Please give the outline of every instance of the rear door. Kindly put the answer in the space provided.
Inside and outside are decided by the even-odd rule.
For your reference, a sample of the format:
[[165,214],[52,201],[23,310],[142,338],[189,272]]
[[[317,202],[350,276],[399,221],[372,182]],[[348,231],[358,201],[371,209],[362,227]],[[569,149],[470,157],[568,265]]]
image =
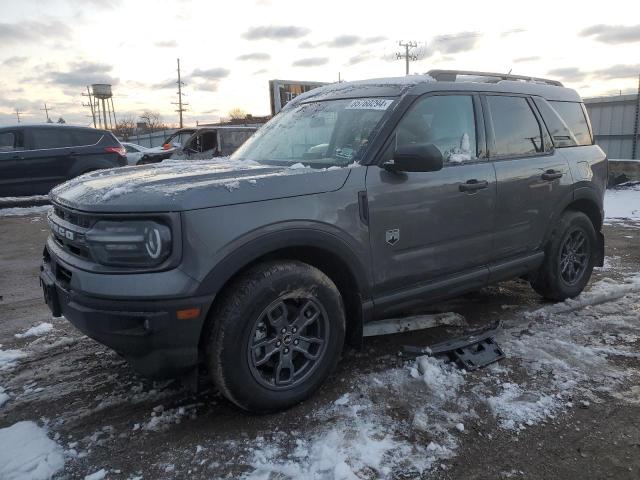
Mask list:
[[99,144],[100,140],[104,137],[105,133],[103,131],[86,128],[73,128],[71,131],[71,138],[72,146],[69,151],[69,162],[65,165],[66,169],[63,173],[65,180],[73,177],[90,170],[94,169],[97,162],[104,159],[107,155],[103,146]]
[[432,95],[419,98],[400,121],[382,160],[390,160],[397,146],[415,143],[431,143],[439,148],[445,160],[444,169],[434,172],[390,172],[378,166],[369,167],[366,181],[369,213],[372,266],[375,278],[376,310],[383,317],[400,304],[406,306],[429,299],[430,285],[467,273],[473,272],[465,283],[481,286],[487,281],[493,231],[496,196],[496,184],[493,166],[486,158],[482,112],[478,98],[468,94]]
[[38,193],[45,194],[54,186],[66,180],[68,172],[73,164],[71,153],[74,141],[72,136],[73,128],[69,127],[34,127],[25,130],[24,173],[29,176],[37,187]]
[[531,254],[540,249],[555,207],[567,196],[572,195],[572,179],[566,159],[553,148],[549,135],[530,98],[506,94],[487,95],[482,98],[487,121],[487,134],[490,158],[495,167],[497,180],[496,229],[493,250],[493,260],[498,262]]

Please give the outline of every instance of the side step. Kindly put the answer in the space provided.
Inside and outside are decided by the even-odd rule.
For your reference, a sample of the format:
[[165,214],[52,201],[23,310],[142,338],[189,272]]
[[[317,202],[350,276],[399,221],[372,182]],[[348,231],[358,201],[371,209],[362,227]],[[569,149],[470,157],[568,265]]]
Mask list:
[[467,324],[463,316],[453,312],[444,313],[412,316],[402,318],[388,319],[366,323],[363,327],[363,336],[367,337],[406,332],[442,326],[466,326]]
[[468,371],[472,371],[478,369],[505,358],[505,354],[495,341],[494,338],[501,326],[500,321],[485,329],[427,347],[403,346],[404,351],[411,354],[425,354],[433,356],[446,355],[449,359]]

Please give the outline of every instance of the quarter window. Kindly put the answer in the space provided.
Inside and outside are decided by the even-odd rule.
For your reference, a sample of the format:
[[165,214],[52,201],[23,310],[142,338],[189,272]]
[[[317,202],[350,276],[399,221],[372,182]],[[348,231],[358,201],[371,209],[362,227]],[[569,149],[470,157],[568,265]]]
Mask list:
[[74,145],[81,146],[87,146],[96,144],[102,137],[102,133],[97,131],[87,130],[76,130],[73,132],[74,140]]
[[564,121],[573,134],[578,145],[590,145],[593,143],[589,127],[581,104],[576,102],[570,102],[552,101],[549,102],[554,109]]
[[543,151],[543,145],[540,126],[526,99],[522,97],[496,96],[487,96],[495,137],[495,156],[513,156],[532,155]]
[[401,120],[396,130],[396,148],[412,144],[434,144],[441,152],[445,162],[451,164],[462,163],[475,160],[477,154],[475,120],[472,97],[467,95],[449,95],[443,96],[437,95],[423,98],[418,101]]

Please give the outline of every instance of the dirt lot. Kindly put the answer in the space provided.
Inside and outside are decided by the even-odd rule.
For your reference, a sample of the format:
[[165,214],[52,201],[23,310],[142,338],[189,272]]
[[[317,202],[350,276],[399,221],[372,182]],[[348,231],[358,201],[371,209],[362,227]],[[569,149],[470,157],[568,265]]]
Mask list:
[[[37,278],[40,254],[47,232],[43,215],[0,218],[0,351],[24,354],[0,370],[0,386],[9,397],[0,409],[0,429],[27,419],[47,428],[48,434],[64,451],[65,465],[55,478],[80,478],[103,469],[108,479],[207,478],[316,478],[321,479],[384,478],[485,479],[489,478],[558,479],[640,479],[640,276],[640,224],[631,222],[606,225],[607,251],[606,266],[595,273],[589,291],[578,300],[553,306],[542,302],[523,281],[507,282],[434,307],[433,311],[452,311],[462,314],[471,326],[484,325],[501,318],[506,328],[497,339],[509,358],[481,371],[466,373],[431,358],[413,359],[399,353],[403,344],[426,345],[461,333],[461,329],[443,327],[417,333],[367,339],[363,351],[348,350],[334,375],[312,399],[284,413],[259,417],[243,414],[224,400],[201,378],[202,391],[194,396],[174,382],[154,383],[136,376],[116,354],[80,334],[63,319],[52,319],[42,300]],[[46,321],[54,327],[42,335],[16,338],[18,334]]]

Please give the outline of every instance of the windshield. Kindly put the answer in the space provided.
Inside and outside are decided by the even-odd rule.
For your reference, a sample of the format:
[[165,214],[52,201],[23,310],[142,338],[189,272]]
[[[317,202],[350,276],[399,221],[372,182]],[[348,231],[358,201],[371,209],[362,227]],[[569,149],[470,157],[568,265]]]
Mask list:
[[189,131],[182,131],[176,132],[167,138],[164,144],[177,144],[182,145],[192,136],[195,131],[191,130]]
[[298,163],[319,167],[344,166],[360,160],[377,130],[376,128],[386,110],[393,103],[392,99],[376,98],[372,99],[354,99],[325,101],[302,104],[290,109],[285,109],[259,130],[231,156],[235,160],[247,160],[276,165],[292,165]]

